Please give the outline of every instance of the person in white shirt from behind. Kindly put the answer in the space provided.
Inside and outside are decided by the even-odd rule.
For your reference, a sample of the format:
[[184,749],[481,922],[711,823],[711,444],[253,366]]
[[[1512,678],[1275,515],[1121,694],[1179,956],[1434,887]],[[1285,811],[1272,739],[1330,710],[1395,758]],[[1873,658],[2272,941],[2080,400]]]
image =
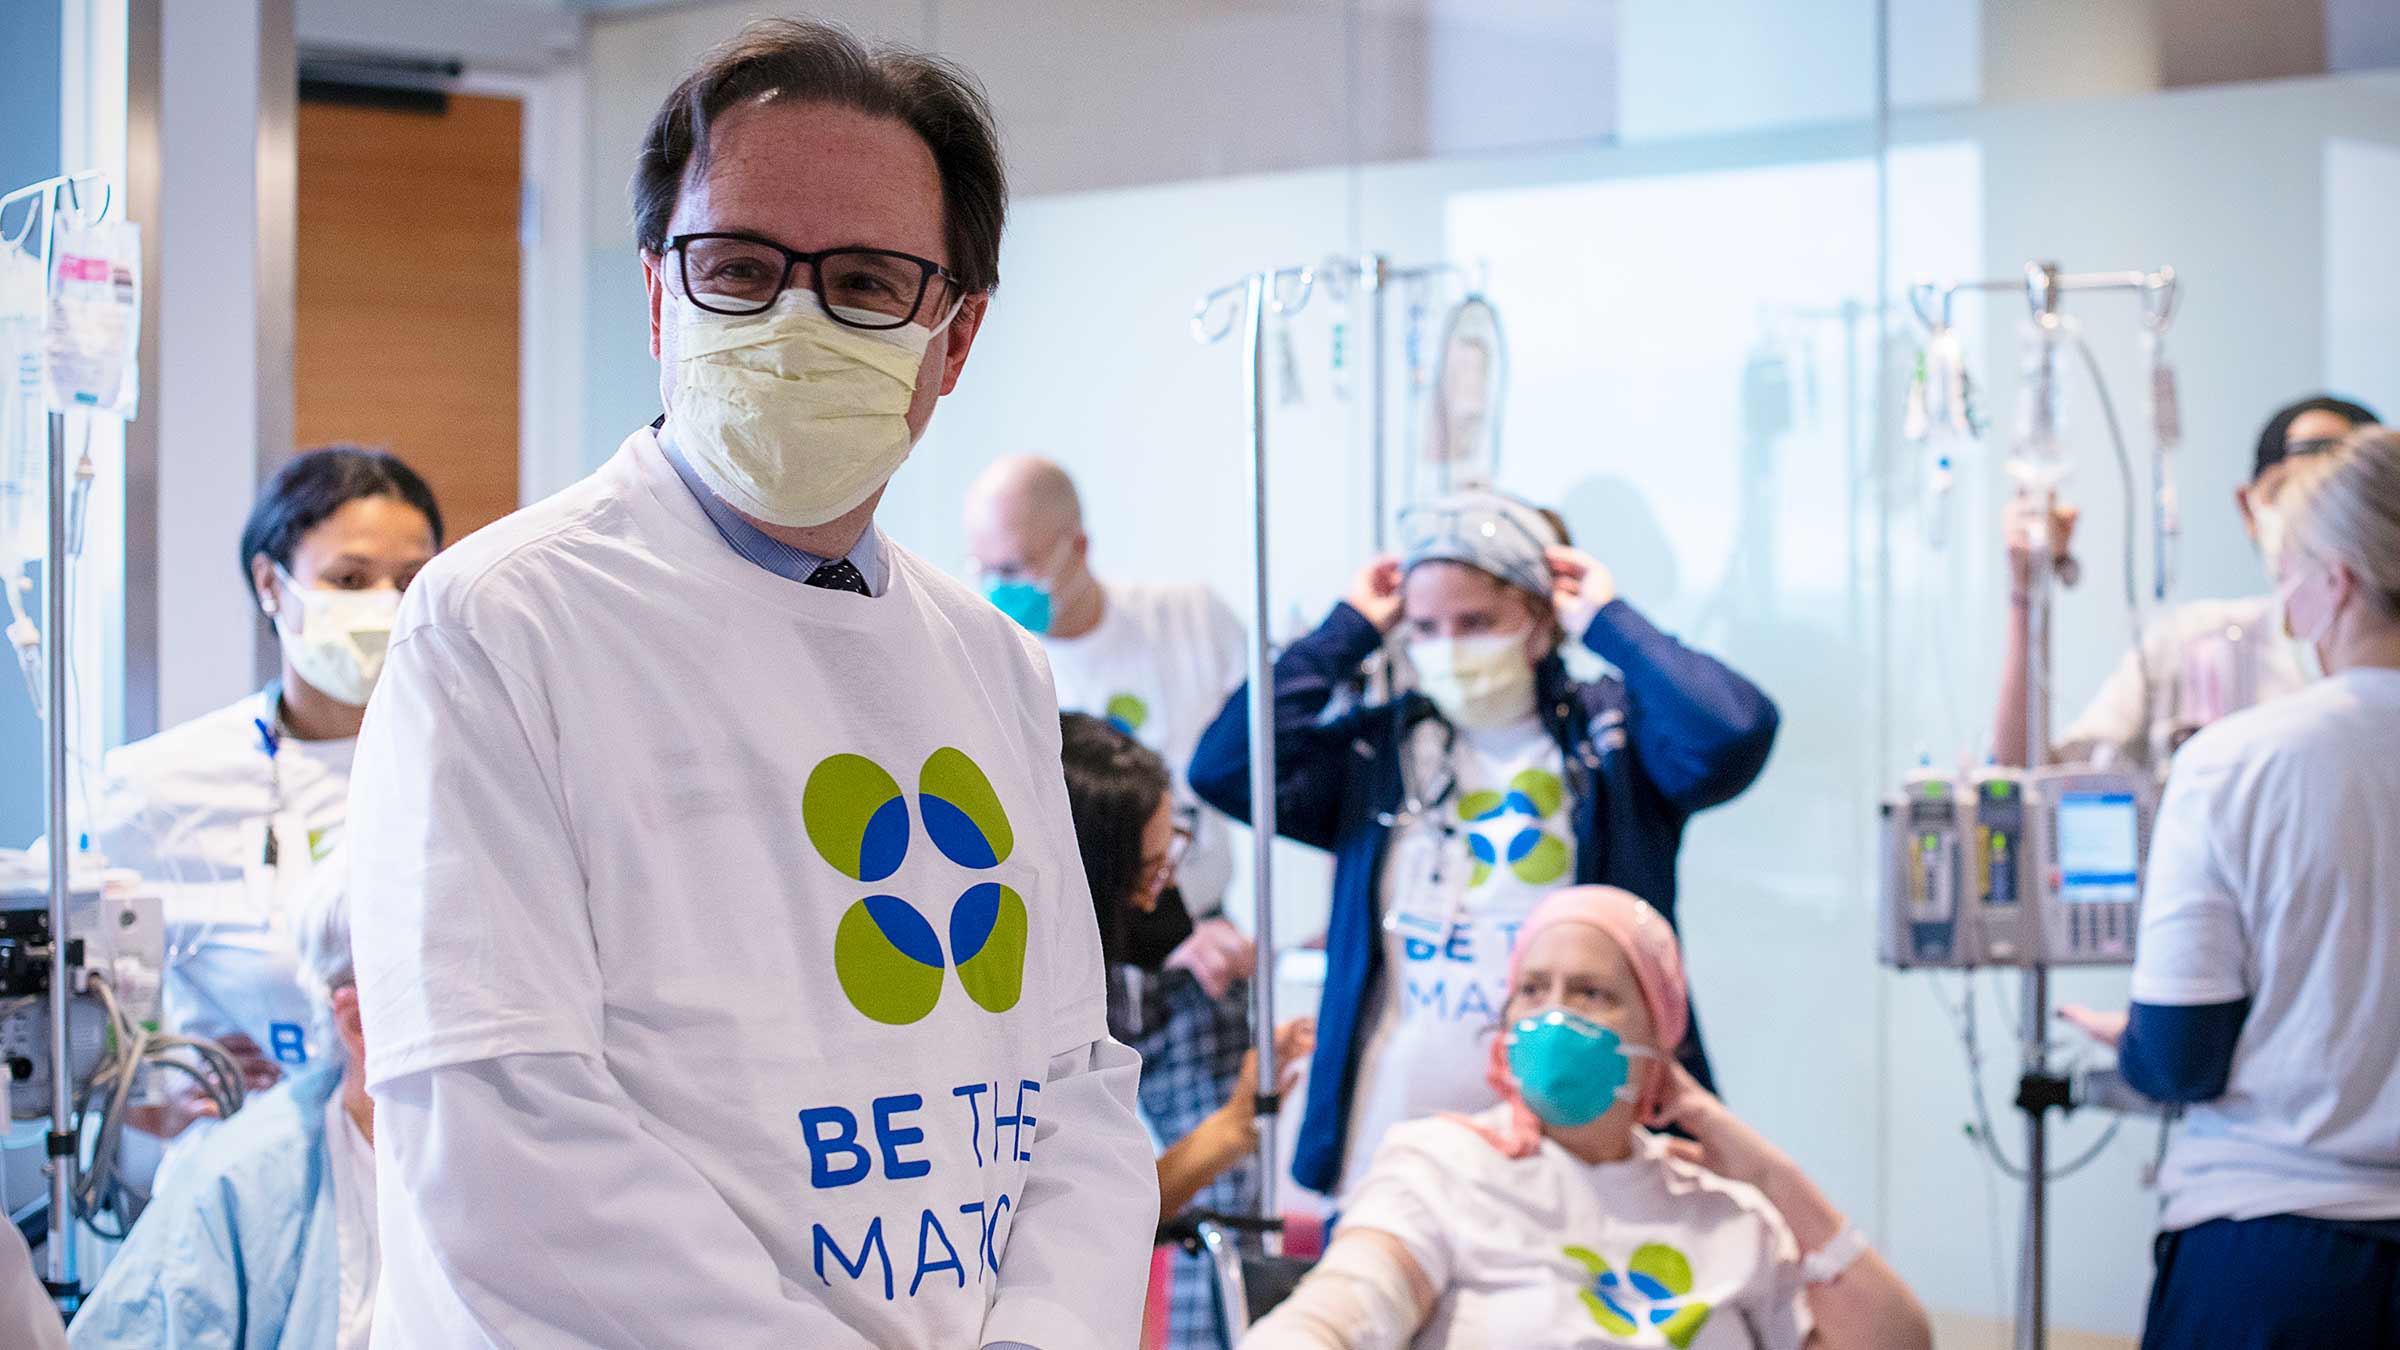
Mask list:
[[[1390,1129],[1322,1261],[1244,1343],[1245,1350],[1550,1349],[1666,1345],[1682,1350],[1930,1350],[1931,1330],[1915,1297],[1791,1160],[1731,1113],[1672,1059],[1687,1009],[1680,954],[1664,917],[1625,891],[1592,885],[1552,893],[1529,914],[1512,953],[1507,1006],[1486,1067],[1501,1104],[1472,1116],[1434,1116]],[[1673,1142],[1643,1126],[1680,1126],[1691,1138]]]
[[2182,748],[2157,813],[2127,1013],[2065,1008],[2060,1016],[2116,1046],[2127,1082],[2151,1098],[2187,1104],[2158,1178],[2164,1214],[2143,1346],[2158,1350],[2400,1344],[2400,431],[2371,427],[2292,467],[2280,499],[2290,519],[2279,562],[2285,630],[2301,663],[2322,673],[2302,690],[2214,725]]
[[1152,1154],[1132,1106],[1139,1060],[1108,1036],[1099,942],[1060,771],[1059,720],[1038,642],[874,527],[885,487],[962,371],[996,281],[1006,187],[988,104],[963,71],[816,23],[757,22],[704,59],[653,119],[636,171],[635,214],[666,411],[587,481],[483,531],[429,568],[411,591],[360,746],[350,830],[383,1234],[377,1348],[484,1346],[1114,1350],[1136,1339],[1158,1198]]
[[[2291,692],[2303,684],[2302,672],[2276,634],[2280,621],[2272,592],[2235,598],[2188,600],[2149,626],[2075,720],[2057,732],[2048,760],[2147,767],[2163,779],[2173,753],[2189,736],[2223,716]],[[2285,406],[2262,428],[2253,457],[2253,474],[2234,494],[2235,505],[2271,582],[2277,574],[2285,522],[2277,496],[2290,468],[2329,449],[2352,430],[2378,420],[2370,410],[2351,401],[2320,395]],[[2028,708],[2030,562],[2039,547],[2044,506],[2022,496],[2010,505],[2006,526],[2013,591],[1994,734],[1994,754],[1999,763],[2022,765]],[[2078,511],[2055,502],[2048,504],[2048,543],[2063,578],[2076,569],[2070,548]]]

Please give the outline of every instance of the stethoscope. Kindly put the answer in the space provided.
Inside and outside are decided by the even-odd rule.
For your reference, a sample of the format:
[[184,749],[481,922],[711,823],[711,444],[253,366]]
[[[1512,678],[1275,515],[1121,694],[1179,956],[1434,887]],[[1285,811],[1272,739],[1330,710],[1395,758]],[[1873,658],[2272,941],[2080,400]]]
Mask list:
[[1440,719],[1431,719],[1441,726],[1444,740],[1438,757],[1444,774],[1429,796],[1417,780],[1416,728],[1411,727],[1404,734],[1399,748],[1402,797],[1399,811],[1380,811],[1375,818],[1377,825],[1396,833],[1413,829],[1430,819],[1448,837],[1457,833],[1446,821],[1432,815],[1456,794],[1458,779],[1454,759],[1457,737],[1456,729]]

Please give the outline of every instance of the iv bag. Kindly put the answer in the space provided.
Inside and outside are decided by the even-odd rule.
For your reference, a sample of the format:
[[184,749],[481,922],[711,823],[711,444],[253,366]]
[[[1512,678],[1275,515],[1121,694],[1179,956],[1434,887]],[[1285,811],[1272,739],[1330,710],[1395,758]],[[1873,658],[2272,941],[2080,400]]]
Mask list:
[[2067,336],[2065,320],[2053,317],[2026,325],[2021,341],[2022,359],[2019,382],[2019,435],[2007,468],[2020,487],[2037,495],[2052,492],[2066,474],[2060,431],[2060,349]]
[[61,220],[54,234],[43,365],[44,399],[50,412],[93,411],[128,418],[135,414],[138,391],[137,351],[140,311],[140,251],[138,227],[124,220],[79,227]]
[[45,310],[44,273],[38,259],[18,246],[0,246],[0,560],[41,558],[46,545],[46,420],[42,403],[42,339]]
[[1449,315],[1433,381],[1430,416],[1422,458],[1432,474],[1434,493],[1490,484],[1496,478],[1506,367],[1505,347],[1496,309],[1482,295],[1469,295]]

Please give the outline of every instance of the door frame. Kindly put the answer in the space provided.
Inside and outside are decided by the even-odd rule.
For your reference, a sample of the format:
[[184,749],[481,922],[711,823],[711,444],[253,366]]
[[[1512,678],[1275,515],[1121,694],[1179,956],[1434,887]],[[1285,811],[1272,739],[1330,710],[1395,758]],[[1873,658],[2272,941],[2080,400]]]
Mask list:
[[583,444],[586,233],[584,211],[586,85],[579,50],[572,60],[542,73],[467,70],[449,86],[457,94],[513,98],[521,103],[519,246],[519,506],[530,505],[586,476],[595,461]]

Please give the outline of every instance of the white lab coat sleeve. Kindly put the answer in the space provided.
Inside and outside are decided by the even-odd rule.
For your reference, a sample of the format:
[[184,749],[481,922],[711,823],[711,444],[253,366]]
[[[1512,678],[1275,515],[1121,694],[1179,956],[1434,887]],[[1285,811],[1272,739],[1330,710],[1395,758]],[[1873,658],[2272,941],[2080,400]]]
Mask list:
[[1139,1343],[1141,1316],[1159,1207],[1155,1157],[1134,1109],[1140,1057],[1119,1043],[1105,1038],[1052,1059],[1042,1095],[1044,1113],[1000,1266],[999,1287],[983,1328],[985,1343],[1018,1341],[1045,1350],[1114,1350]]
[[405,1076],[378,1089],[376,1116],[382,1270],[374,1350],[483,1345],[544,1349],[599,1346],[823,1347],[858,1350],[868,1344],[814,1301],[812,1289],[785,1281],[758,1240],[683,1156],[644,1129],[616,1082],[598,1062],[575,1054],[509,1055]]

